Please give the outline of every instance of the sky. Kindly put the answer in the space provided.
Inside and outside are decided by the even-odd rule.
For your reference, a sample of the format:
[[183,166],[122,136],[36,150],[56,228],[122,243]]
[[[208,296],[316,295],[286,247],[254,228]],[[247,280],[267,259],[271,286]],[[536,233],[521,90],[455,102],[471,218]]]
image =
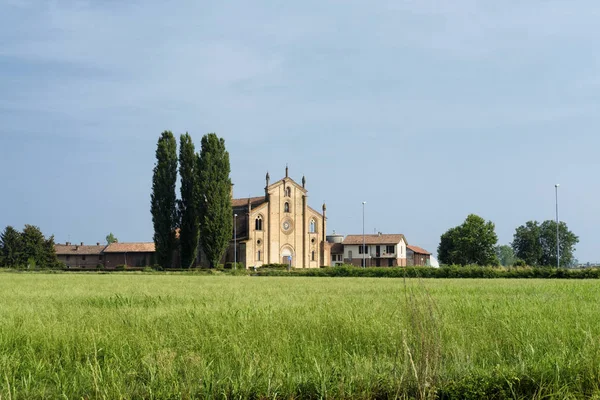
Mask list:
[[509,244],[517,227],[530,220],[555,219],[555,183],[559,183],[559,216],[580,239],[575,256],[581,261],[600,261],[599,239],[600,57],[600,2],[592,0],[446,1],[421,0],[359,1],[307,0],[300,2],[224,1],[2,0],[0,10],[0,227],[35,224],[58,242],[103,242],[110,231],[122,241],[152,241],[150,195],[156,143],[162,130],[191,134],[198,148],[203,135],[212,131],[224,138],[230,155],[235,197],[262,196],[268,170],[272,182],[284,177],[286,164],[297,183],[306,175],[309,203],[316,210],[326,201],[329,233],[362,234],[363,200],[366,232],[404,233],[408,242],[435,253],[441,235],[473,213],[495,223],[500,244]]

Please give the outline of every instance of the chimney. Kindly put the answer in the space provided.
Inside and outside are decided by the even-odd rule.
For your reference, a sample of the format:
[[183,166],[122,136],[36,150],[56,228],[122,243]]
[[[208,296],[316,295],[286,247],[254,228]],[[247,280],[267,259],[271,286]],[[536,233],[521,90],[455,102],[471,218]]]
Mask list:
[[232,200],[234,197],[234,185],[233,183],[229,184],[231,185],[230,188],[230,194]]
[[100,242],[97,242],[96,245],[99,246],[100,246]]
[[66,246],[70,246],[72,244],[70,242],[66,242]]
[[84,244],[84,242],[81,242],[80,245],[83,246]]

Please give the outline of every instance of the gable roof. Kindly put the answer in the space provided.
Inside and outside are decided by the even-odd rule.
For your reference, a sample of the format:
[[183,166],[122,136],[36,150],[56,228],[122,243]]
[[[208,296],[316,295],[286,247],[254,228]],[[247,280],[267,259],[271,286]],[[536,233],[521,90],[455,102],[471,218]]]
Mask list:
[[55,244],[55,251],[57,256],[64,255],[100,255],[103,251],[107,245],[87,245]]
[[[364,235],[364,241],[365,245],[382,244],[396,244],[403,240],[404,240],[406,244],[406,240],[403,234],[371,234],[367,235]],[[342,243],[345,245],[363,245],[363,235],[348,235]]]
[[424,249],[417,246],[407,245],[407,247],[408,249],[413,251],[414,253],[427,255],[431,255],[431,253]]
[[265,196],[262,196],[258,197],[254,197],[244,198],[232,199],[232,207],[243,207],[248,205],[248,200],[250,200],[251,205],[253,208],[258,206],[266,202]]
[[148,252],[155,252],[155,242],[144,242],[142,243],[113,243],[109,245],[104,249],[104,253],[125,253]]

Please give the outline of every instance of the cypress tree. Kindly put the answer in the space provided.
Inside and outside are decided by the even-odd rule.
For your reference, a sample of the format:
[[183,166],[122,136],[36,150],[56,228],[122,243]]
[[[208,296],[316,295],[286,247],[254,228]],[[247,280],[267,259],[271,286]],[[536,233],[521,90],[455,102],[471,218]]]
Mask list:
[[197,256],[199,239],[200,233],[198,211],[198,202],[199,194],[197,170],[198,166],[195,148],[190,135],[187,133],[180,137],[179,169],[181,182],[181,200],[179,203],[179,211],[181,219],[180,226],[180,237],[179,237],[181,256],[181,268],[190,268],[193,264]]
[[15,267],[19,265],[21,261],[22,246],[21,233],[11,226],[7,226],[4,231],[0,236],[0,266],[5,267]]
[[156,249],[156,259],[159,265],[164,268],[168,268],[172,266],[172,258],[176,245],[175,230],[177,226],[177,206],[176,191],[177,169],[177,144],[174,135],[169,131],[164,131],[161,135],[158,141],[156,153],[156,157],[157,161],[154,168],[151,201],[151,211],[154,228],[154,241]]
[[198,203],[200,220],[200,241],[202,248],[208,259],[211,267],[216,267],[227,249],[233,230],[231,194],[230,165],[228,151],[227,153],[224,140],[213,133],[209,133],[202,138],[200,155],[198,159],[198,179],[200,198]]

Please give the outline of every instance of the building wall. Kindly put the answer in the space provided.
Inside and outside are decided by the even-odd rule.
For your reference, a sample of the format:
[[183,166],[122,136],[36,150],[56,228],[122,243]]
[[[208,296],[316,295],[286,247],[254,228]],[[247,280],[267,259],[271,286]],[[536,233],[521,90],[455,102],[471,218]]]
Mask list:
[[[367,251],[365,258],[366,266],[377,266],[378,261],[379,259],[379,266],[389,266],[389,260],[392,260],[393,266],[407,266],[406,249],[406,243],[402,241],[397,244],[379,244],[380,248],[379,258],[377,255],[376,249],[377,245],[371,244],[367,245]],[[359,250],[362,245],[344,245],[344,262],[362,267],[363,254],[359,254]],[[393,245],[395,249],[395,253],[385,253],[386,246]]]
[[431,265],[430,262],[430,255],[426,254],[422,254],[416,253],[409,249],[407,251],[407,265],[412,266],[427,266]]
[[104,265],[104,256],[102,255],[57,255],[58,260],[63,263],[70,268],[96,268],[100,264]]
[[[406,258],[366,258],[366,267],[387,267],[406,266]],[[347,264],[350,264],[356,266],[362,266],[363,258],[354,258],[350,259],[346,259],[343,261]],[[379,265],[376,264],[379,259]]]
[[153,265],[154,257],[154,253],[148,252],[142,252],[138,253],[104,253],[105,261],[105,267],[110,269],[111,268],[115,268],[119,265],[126,265],[132,267],[140,267],[149,266]]

